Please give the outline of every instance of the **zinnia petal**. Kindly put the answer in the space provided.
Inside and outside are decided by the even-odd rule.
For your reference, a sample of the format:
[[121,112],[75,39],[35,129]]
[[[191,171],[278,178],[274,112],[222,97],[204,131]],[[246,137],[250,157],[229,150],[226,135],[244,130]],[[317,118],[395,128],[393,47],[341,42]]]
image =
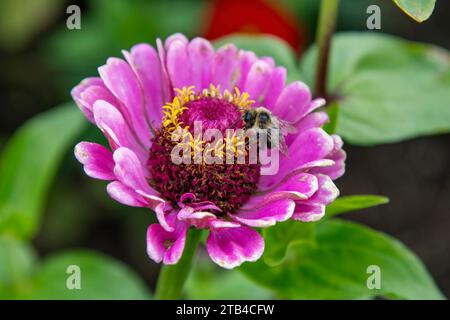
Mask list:
[[85,142],[81,142],[76,145],[75,150],[75,155],[78,161],[84,165],[84,170],[88,176],[98,179],[105,180],[114,180],[115,176],[113,171],[114,167],[114,163],[111,152],[103,146],[95,143]]
[[161,106],[170,98],[164,94],[170,90],[162,87],[166,85],[162,80],[162,70],[160,61],[156,50],[148,44],[140,44],[132,47],[130,53],[125,51],[124,54],[128,62],[133,69],[139,81],[145,101],[145,114],[150,127],[153,128],[158,127],[162,119],[162,110]]
[[294,211],[295,205],[294,201],[287,199],[281,199],[272,202],[268,204],[261,208],[254,211],[247,211],[241,210],[235,214],[228,214],[232,219],[246,225],[253,227],[268,227],[274,225],[278,222],[285,221],[289,219],[292,215]]
[[151,224],[147,230],[147,254],[152,260],[158,263],[163,262],[164,264],[171,265],[176,264],[182,256],[184,250],[188,225],[183,222],[176,222],[175,230],[171,232],[167,231],[158,224]]
[[230,44],[220,48],[216,53],[214,63],[213,84],[220,87],[223,90],[233,90],[234,86],[237,82],[239,76],[238,61],[238,49],[232,44]]
[[231,269],[240,265],[246,261],[255,261],[260,258],[264,250],[264,240],[258,232],[250,228],[243,226],[239,227],[233,228],[215,228],[211,229],[206,245],[208,253],[212,260],[220,266],[227,269]]
[[209,87],[212,80],[212,76],[214,59],[214,49],[209,41],[201,38],[195,38],[189,43],[188,47],[189,61],[192,67],[190,76],[191,84],[199,91]]
[[118,149],[114,152],[113,156],[115,163],[114,172],[117,178],[121,182],[134,190],[140,195],[145,197],[149,200],[155,200],[155,205],[159,202],[163,202],[163,200],[156,197],[159,194],[149,186],[146,177],[146,173],[139,160],[134,152],[127,148],[122,147]]
[[106,65],[98,68],[99,73],[105,84],[118,100],[121,101],[124,107],[119,109],[124,113],[124,118],[128,119],[133,131],[134,131],[140,142],[145,147],[149,148],[150,138],[150,130],[145,120],[144,113],[144,102],[139,83],[132,69],[124,60],[116,58],[109,58]]
[[93,111],[96,124],[100,129],[108,140],[112,149],[115,150],[120,147],[127,147],[134,150],[138,153],[140,160],[144,162],[146,161],[146,155],[143,148],[138,144],[120,112],[112,105],[107,102],[102,100],[99,100],[94,103]]
[[110,197],[118,202],[128,206],[139,207],[147,207],[147,201],[133,189],[118,181],[114,181],[107,185],[107,191]]
[[275,106],[273,110],[274,114],[282,119],[288,120],[293,123],[297,122],[300,119],[306,115],[309,111],[309,104],[311,100],[311,93],[308,87],[303,82],[299,81],[295,81],[286,86],[279,96]]

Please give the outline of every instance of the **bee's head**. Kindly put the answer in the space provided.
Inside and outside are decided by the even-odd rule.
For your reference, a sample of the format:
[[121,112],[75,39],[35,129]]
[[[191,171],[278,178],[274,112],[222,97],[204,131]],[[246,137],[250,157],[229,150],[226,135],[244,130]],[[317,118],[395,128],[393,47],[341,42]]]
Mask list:
[[256,118],[257,113],[256,110],[252,109],[249,109],[248,111],[247,109],[243,115],[243,120],[245,123],[245,127],[248,128],[252,127],[254,125]]
[[258,122],[260,126],[264,126],[268,125],[271,121],[271,118],[268,112],[264,111],[262,111],[258,113]]

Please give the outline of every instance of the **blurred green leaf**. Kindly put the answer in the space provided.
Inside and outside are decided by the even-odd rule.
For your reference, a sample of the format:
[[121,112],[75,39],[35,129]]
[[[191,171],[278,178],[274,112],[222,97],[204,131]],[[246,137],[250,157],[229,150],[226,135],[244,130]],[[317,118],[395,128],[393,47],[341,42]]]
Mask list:
[[[255,263],[247,263],[239,269],[256,282],[275,291],[280,297],[298,299],[363,299],[378,296],[407,299],[440,299],[444,298],[434,283],[423,264],[411,251],[398,241],[386,235],[355,223],[341,221],[337,219],[316,224],[316,243],[306,244],[297,247],[296,254],[291,256],[278,266],[270,267],[261,259]],[[367,289],[367,281],[371,274],[367,272],[369,266],[378,266],[381,271],[381,289]]]
[[98,66],[104,64],[109,56],[121,56],[121,50],[127,50],[132,46],[138,43],[145,42],[154,46],[157,38],[164,38],[180,30],[189,37],[199,33],[199,26],[198,22],[202,7],[202,0],[175,0],[171,1],[159,0],[117,0],[113,1],[103,0],[92,0],[87,2],[89,10],[82,13],[82,30],[68,31],[65,24],[44,44],[42,52],[52,66],[59,71],[58,82],[64,90],[68,90],[82,79],[88,75],[96,75]]
[[332,104],[329,104],[326,111],[329,117],[329,121],[323,126],[323,128],[326,132],[330,134],[334,134],[336,131],[337,121],[338,123],[339,108],[338,104],[334,102],[330,103]]
[[[276,266],[284,262],[290,255],[295,253],[299,246],[308,245],[315,245],[316,241],[315,236],[315,223],[307,223],[291,221],[286,221],[269,228],[263,229],[263,234],[266,244],[264,257],[263,258],[265,263],[270,266]],[[354,195],[339,198],[326,208],[325,220],[335,215],[347,212],[371,207],[383,204],[388,202],[388,198],[374,195]]]
[[239,48],[245,50],[250,50],[254,52],[259,56],[268,56],[273,58],[277,65],[284,66],[288,71],[288,81],[298,80],[300,76],[294,52],[287,42],[275,36],[269,35],[255,35],[235,34],[218,39],[214,42],[214,46],[218,48],[226,44],[231,43],[235,44]]
[[[109,257],[97,253],[85,251],[72,251],[57,255],[45,260],[40,268],[36,272],[31,290],[20,298],[33,299],[61,299],[65,300],[78,299],[147,299],[151,296],[146,288],[144,283],[139,279],[137,275],[121,262]],[[67,280],[73,273],[67,272],[69,266],[78,266],[80,271],[80,289],[68,289],[67,284]]]
[[340,197],[328,206],[326,208],[326,213],[325,218],[329,218],[339,214],[368,208],[388,203],[390,201],[387,197],[375,195],[353,195],[347,196]]
[[4,48],[15,50],[19,49],[26,45],[33,37],[50,25],[60,11],[63,10],[64,2],[57,0],[4,0],[0,2],[0,45]]
[[24,290],[27,290],[30,284],[30,277],[36,262],[36,256],[34,250],[26,244],[22,242],[9,237],[2,236],[0,239],[0,299],[8,299],[12,298],[17,294]]
[[273,298],[271,291],[261,287],[248,279],[236,270],[224,270],[206,260],[205,263],[199,263],[194,269],[187,281],[185,288],[187,299],[202,300],[237,300],[263,300]]
[[285,261],[291,252],[295,251],[297,247],[307,244],[312,244],[316,241],[314,237],[315,231],[315,227],[314,223],[308,223],[293,221],[287,221],[285,222],[279,223],[272,227],[263,230],[263,234],[266,244],[265,248],[264,261],[267,265],[275,266]]
[[428,19],[432,15],[435,5],[436,0],[393,0],[394,3],[404,12],[413,19],[419,23],[424,21]]
[[40,216],[44,206],[47,193],[53,178],[65,153],[72,145],[76,136],[80,134],[85,125],[85,121],[79,109],[72,103],[68,103],[37,116],[26,122],[13,136],[5,148],[0,159],[0,218],[0,233],[7,233],[22,238],[30,238],[38,228]]
[[[426,135],[450,132],[450,58],[447,51],[428,45],[410,42],[390,36],[371,33],[345,33],[336,35],[333,41],[328,82],[329,96],[336,97],[339,110],[336,132],[351,143],[359,145],[373,145],[401,141],[405,139]],[[314,46],[306,54],[301,65],[307,81],[311,84],[314,78],[317,50]]]

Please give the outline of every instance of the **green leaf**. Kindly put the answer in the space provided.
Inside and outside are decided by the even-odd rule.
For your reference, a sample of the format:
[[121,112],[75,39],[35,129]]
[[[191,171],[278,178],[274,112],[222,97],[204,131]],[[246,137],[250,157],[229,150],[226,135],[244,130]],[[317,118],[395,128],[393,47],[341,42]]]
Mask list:
[[332,203],[326,207],[326,213],[325,217],[329,218],[339,214],[368,208],[388,203],[389,199],[387,197],[375,195],[354,195],[350,196],[344,196],[337,199]]
[[23,0],[4,0],[0,2],[0,43],[3,49],[17,50],[23,48],[37,35],[49,26],[61,12],[65,11],[63,2],[56,0],[25,1]]
[[0,233],[7,233],[22,238],[30,238],[36,231],[49,187],[53,178],[66,151],[70,148],[76,137],[84,127],[85,121],[81,113],[74,104],[70,103],[44,113],[26,122],[13,136],[5,148],[0,160]]
[[250,50],[254,52],[259,56],[268,56],[273,58],[277,65],[284,66],[288,71],[288,81],[298,80],[299,76],[299,72],[294,52],[287,42],[275,36],[269,35],[253,35],[235,34],[218,39],[214,42],[214,46],[218,48],[224,45],[231,43],[235,44],[239,48],[245,50]]
[[[419,259],[400,242],[384,234],[355,223],[341,221],[337,219],[316,224],[316,243],[303,245],[298,247],[295,255],[291,255],[285,262],[275,267],[270,267],[261,259],[257,262],[243,265],[240,269],[246,275],[258,283],[275,291],[280,297],[298,299],[364,299],[376,296],[382,296],[405,299],[443,299],[442,295],[424,266]],[[381,271],[381,289],[369,289],[366,284],[371,275],[367,271],[369,266],[378,266]]]
[[216,266],[209,261],[205,261],[197,266],[189,277],[185,288],[187,299],[202,300],[254,300],[252,299],[262,300],[274,298],[271,291],[259,286],[247,278],[236,270],[225,270]]
[[419,23],[424,21],[428,19],[432,15],[435,5],[436,0],[393,0],[396,5],[405,13],[413,19]]
[[[371,33],[343,33],[335,36],[332,47],[328,83],[329,95],[337,98],[339,113],[335,131],[351,143],[359,145],[372,145],[395,142],[419,136],[450,132],[450,61],[448,52],[433,46],[405,41],[391,36]],[[307,81],[311,84],[314,78],[317,50],[314,46],[306,54],[302,64],[302,69]]]
[[266,244],[265,248],[264,261],[267,265],[274,266],[278,265],[284,262],[286,258],[300,246],[307,244],[313,244],[315,240],[314,237],[314,223],[307,223],[292,221],[287,221],[285,222],[279,223],[272,227],[263,230],[263,234]]
[[[148,299],[150,296],[144,284],[135,273],[130,270],[126,265],[112,258],[97,253],[85,251],[73,251],[57,255],[47,259],[37,271],[33,281],[33,286],[30,291],[21,297],[27,299],[62,299],[66,300],[77,299]],[[78,266],[80,271],[80,289],[69,289],[67,286],[68,278],[74,275],[74,271],[68,272],[68,266]]]
[[36,262],[36,255],[33,249],[26,244],[22,242],[9,237],[2,236],[0,239],[0,299],[8,299],[12,298],[17,294],[24,290],[26,290],[30,284],[30,277]]

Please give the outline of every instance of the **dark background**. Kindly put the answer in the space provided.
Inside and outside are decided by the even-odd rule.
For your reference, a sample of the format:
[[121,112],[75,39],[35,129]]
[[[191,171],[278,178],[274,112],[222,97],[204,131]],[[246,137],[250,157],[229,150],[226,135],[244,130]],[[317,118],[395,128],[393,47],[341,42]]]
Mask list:
[[[46,18],[26,36],[22,36],[1,23],[0,41],[0,151],[13,132],[27,119],[45,110],[70,99],[69,90],[83,78],[96,74],[95,67],[101,65],[109,55],[120,56],[120,48],[127,48],[137,40],[153,43],[156,36],[164,36],[176,31],[184,32],[190,36],[203,35],[207,32],[213,1],[177,1],[182,8],[187,5],[192,11],[171,11],[169,15],[199,15],[201,19],[194,19],[195,24],[187,23],[187,30],[180,30],[177,23],[160,31],[157,24],[151,31],[149,25],[139,28],[137,20],[128,11],[130,30],[118,28],[124,32],[110,35],[116,42],[97,39],[100,34],[102,19],[96,19],[107,1],[94,5],[92,1],[76,2],[82,9],[82,31],[69,31],[65,28],[66,6],[74,2],[48,1],[53,7],[45,10]],[[388,205],[348,214],[347,218],[359,221],[400,239],[422,259],[445,295],[450,295],[450,137],[449,134],[410,140],[405,142],[368,148],[345,145],[348,155],[346,175],[337,182],[342,194],[378,194],[388,196],[391,200]],[[116,257],[133,267],[145,279],[154,285],[159,267],[146,257],[144,236],[147,225],[153,221],[151,213],[143,209],[127,208],[113,202],[106,195],[104,182],[95,181],[85,176],[69,151],[51,192],[47,208],[40,231],[34,242],[40,254],[47,255],[66,248],[85,247],[96,249]],[[378,4],[382,9],[382,31],[416,41],[428,42],[450,49],[450,1],[438,0],[435,12],[428,22],[417,24],[404,15],[388,1],[342,0],[338,30],[365,30],[367,4]],[[306,47],[313,39],[317,9],[317,4],[303,5],[302,0],[281,2],[276,9],[289,19],[295,18],[297,28],[301,29],[302,39],[299,47]],[[94,128],[89,128],[84,138],[99,135]],[[162,6],[164,1],[151,1],[147,8]],[[36,20],[39,15],[34,8],[28,18]],[[83,39],[82,32],[91,35],[94,40]],[[21,7],[31,1],[15,1]],[[17,13],[29,11],[18,6]],[[104,46],[99,51],[97,40]]]

